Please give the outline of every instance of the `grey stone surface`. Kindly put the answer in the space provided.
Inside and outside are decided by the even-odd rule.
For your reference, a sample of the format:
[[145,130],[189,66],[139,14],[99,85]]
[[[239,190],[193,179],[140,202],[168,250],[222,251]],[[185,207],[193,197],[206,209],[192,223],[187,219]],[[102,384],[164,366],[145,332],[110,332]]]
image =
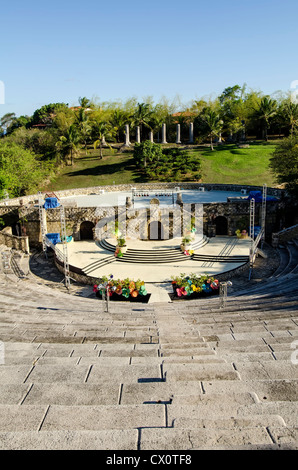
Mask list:
[[20,431],[16,432],[0,432],[0,449],[5,450],[109,450],[113,449],[118,450],[137,450],[138,432],[136,429],[126,430],[84,431],[45,431],[41,432],[31,431],[25,433]]
[[128,429],[142,427],[161,427],[165,426],[165,406],[161,405],[150,405],[150,413],[146,405],[92,406],[62,406],[54,405],[50,407],[42,426],[42,430],[48,431],[51,430],[84,430],[123,429]]
[[[298,387],[297,366],[293,361],[298,330],[297,294],[288,288],[289,284],[281,278],[277,292],[276,283],[270,292],[240,296],[230,296],[228,304],[220,311],[213,300],[194,301],[148,305],[112,305],[108,315],[100,311],[92,299],[63,293],[59,289],[0,275],[0,340],[4,346],[0,372],[0,449],[120,449],[131,450],[250,449],[298,449],[297,426]],[[15,293],[16,281],[19,287]]]

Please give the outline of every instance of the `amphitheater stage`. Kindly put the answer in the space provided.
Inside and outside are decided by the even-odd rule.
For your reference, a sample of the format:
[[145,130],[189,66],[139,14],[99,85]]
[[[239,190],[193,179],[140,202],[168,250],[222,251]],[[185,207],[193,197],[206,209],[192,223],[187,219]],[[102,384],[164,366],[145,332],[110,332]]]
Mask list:
[[[151,293],[150,302],[170,302],[169,294],[171,290],[171,276],[177,276],[183,273],[188,274],[192,273],[213,276],[235,270],[248,261],[251,239],[238,239],[237,237],[217,236],[205,242],[196,239],[193,246],[199,246],[194,252],[193,259],[179,251],[179,246],[181,238],[177,239],[149,241],[133,240],[127,240],[127,252],[123,258],[118,259],[114,256],[113,249],[116,245],[116,239],[106,240],[107,245],[102,245],[92,240],[82,241],[73,241],[68,244],[68,256],[70,265],[80,269],[87,275],[97,278],[113,274],[114,278],[124,278],[141,279],[148,285],[147,290]],[[162,257],[170,253],[169,261],[164,261]],[[130,253],[137,253],[136,262]],[[143,262],[142,257],[146,252],[146,257]]]

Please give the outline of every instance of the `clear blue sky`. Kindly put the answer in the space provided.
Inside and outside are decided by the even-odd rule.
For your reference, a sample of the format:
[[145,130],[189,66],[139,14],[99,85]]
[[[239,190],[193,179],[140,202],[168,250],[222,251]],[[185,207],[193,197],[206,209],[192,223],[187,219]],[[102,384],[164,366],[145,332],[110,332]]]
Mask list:
[[178,94],[183,103],[206,96],[219,94],[228,86],[247,83],[247,87],[270,94],[280,90],[285,92],[290,89],[291,82],[298,79],[298,0],[252,0],[245,2],[237,0],[158,0],[144,2],[137,0],[95,0],[75,1],[65,0],[44,2],[33,0],[15,0],[3,3],[0,10],[1,40],[0,79],[5,85],[5,104],[0,104],[0,117],[8,112],[31,115],[35,109],[52,102],[66,102],[70,105],[77,104],[79,96],[97,97],[99,101],[125,100],[133,95],[140,100],[149,95],[157,102],[164,96],[171,100]]

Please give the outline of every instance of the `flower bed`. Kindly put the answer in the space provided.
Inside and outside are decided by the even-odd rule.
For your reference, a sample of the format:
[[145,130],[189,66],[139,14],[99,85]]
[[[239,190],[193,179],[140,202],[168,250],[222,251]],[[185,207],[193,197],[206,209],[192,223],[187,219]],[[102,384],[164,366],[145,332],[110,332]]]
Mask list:
[[215,295],[219,294],[219,281],[208,275],[198,276],[196,274],[192,274],[186,275],[182,273],[180,276],[172,277],[172,281],[173,293],[171,296],[172,300],[179,299],[191,299]]
[[99,284],[94,285],[93,290],[97,297],[101,298],[107,294],[109,296],[109,300],[122,301],[140,302],[147,303],[150,297],[146,290],[144,281],[139,280],[139,279],[135,281],[128,278],[122,280],[113,278],[113,275],[108,276],[110,277],[103,276]]

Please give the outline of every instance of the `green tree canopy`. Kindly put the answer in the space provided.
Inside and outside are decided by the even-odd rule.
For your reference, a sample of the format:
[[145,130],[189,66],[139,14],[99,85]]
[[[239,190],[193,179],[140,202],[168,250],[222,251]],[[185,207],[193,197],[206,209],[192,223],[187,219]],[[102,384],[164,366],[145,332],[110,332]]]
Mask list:
[[33,113],[31,124],[33,125],[40,124],[44,124],[51,125],[56,115],[59,111],[65,111],[69,109],[68,104],[62,103],[51,103],[46,105],[45,105],[38,109]]
[[277,146],[270,160],[270,167],[273,171],[276,176],[277,182],[281,184],[285,184],[285,187],[293,194],[298,198],[298,134],[293,134],[286,138],[281,141]]
[[39,160],[34,153],[14,143],[7,140],[0,141],[0,195],[3,196],[4,191],[7,191],[11,197],[18,197],[34,191],[45,177],[47,173],[48,168],[43,164]]

